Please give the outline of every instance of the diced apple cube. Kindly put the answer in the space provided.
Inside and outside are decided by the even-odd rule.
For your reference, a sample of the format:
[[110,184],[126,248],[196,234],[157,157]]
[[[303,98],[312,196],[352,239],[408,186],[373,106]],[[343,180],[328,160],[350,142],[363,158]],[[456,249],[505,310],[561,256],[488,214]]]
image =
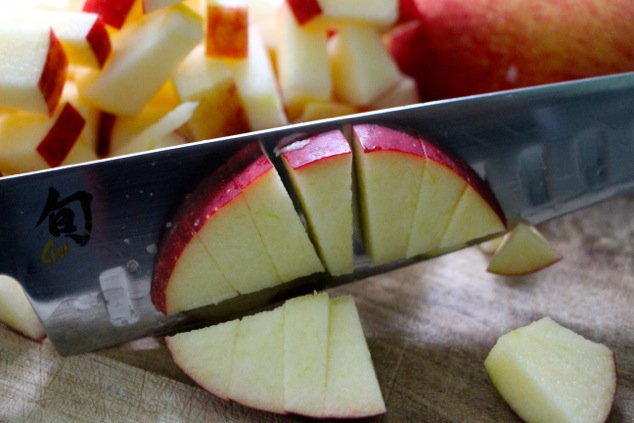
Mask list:
[[86,0],[82,10],[85,12],[100,14],[104,19],[105,23],[115,28],[120,29],[124,24],[134,5],[136,0]]
[[0,322],[4,323],[17,332],[34,340],[39,341],[46,337],[44,329],[39,319],[28,300],[20,284],[14,279],[8,276],[0,275]]
[[317,0],[324,16],[341,20],[366,22],[381,28],[386,28],[396,23],[399,12],[399,0]]
[[249,48],[248,0],[207,0],[206,17],[206,53],[209,57],[232,59],[244,59],[248,56]]

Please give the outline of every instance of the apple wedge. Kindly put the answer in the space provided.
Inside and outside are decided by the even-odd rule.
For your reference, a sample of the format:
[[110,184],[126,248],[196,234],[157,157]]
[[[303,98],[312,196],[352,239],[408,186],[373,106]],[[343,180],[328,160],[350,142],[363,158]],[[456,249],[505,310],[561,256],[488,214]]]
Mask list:
[[248,4],[247,0],[206,0],[205,31],[206,35],[205,39],[206,51],[207,56],[216,58],[229,59],[243,59],[247,58],[249,51],[249,35]]
[[491,273],[502,275],[524,275],[538,271],[555,263],[562,259],[562,257],[534,226],[529,225],[525,223],[518,223],[510,232],[505,235],[490,261],[487,271]]
[[320,418],[358,418],[374,416],[385,412],[385,407],[359,317],[352,297],[329,298],[327,294],[322,293],[296,298],[273,310],[259,313],[226,323],[168,337],[166,343],[176,364],[204,389],[225,400],[235,401],[247,406],[278,413],[291,413]]
[[171,77],[180,62],[203,38],[202,22],[201,17],[183,5],[178,4],[148,15],[143,18],[128,25],[113,40],[113,51],[103,70],[85,73],[78,82],[82,95],[97,107],[107,112],[118,115],[133,115],[138,113]]
[[0,25],[0,89],[0,107],[19,110],[51,116],[56,109],[60,99],[66,79],[68,66],[68,59],[60,42],[54,31],[47,25],[35,25],[4,22]]
[[340,130],[335,130],[291,143],[280,150],[280,154],[295,191],[298,195],[312,236],[320,256],[330,274],[335,276],[353,272],[353,245],[352,240],[353,230],[352,193],[352,151],[346,139]]
[[30,304],[20,284],[14,279],[5,275],[0,275],[0,321],[15,331],[23,335],[36,341],[42,341],[46,336],[45,332],[41,323]]
[[404,131],[378,125],[360,124],[352,127],[354,154],[358,183],[358,193],[360,201],[360,213],[365,249],[375,265],[383,264],[406,257],[411,229],[420,189],[426,158],[422,144],[417,136]]
[[486,359],[484,364],[493,384],[510,407],[526,422],[554,423],[579,422],[604,422],[610,413],[617,386],[616,366],[614,353],[604,345],[593,342],[560,325],[547,316],[539,320],[500,337]]

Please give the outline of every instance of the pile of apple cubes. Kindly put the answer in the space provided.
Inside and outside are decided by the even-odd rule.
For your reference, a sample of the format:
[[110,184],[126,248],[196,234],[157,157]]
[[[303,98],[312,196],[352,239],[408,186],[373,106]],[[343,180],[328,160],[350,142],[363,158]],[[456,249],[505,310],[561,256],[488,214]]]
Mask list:
[[189,142],[284,125],[292,121],[303,121],[418,102],[415,82],[401,74],[382,42],[381,34],[398,19],[398,0],[385,0],[372,2],[327,0],[314,1],[252,0],[35,0],[30,8],[13,3],[0,8],[0,119],[0,174],[14,174]]

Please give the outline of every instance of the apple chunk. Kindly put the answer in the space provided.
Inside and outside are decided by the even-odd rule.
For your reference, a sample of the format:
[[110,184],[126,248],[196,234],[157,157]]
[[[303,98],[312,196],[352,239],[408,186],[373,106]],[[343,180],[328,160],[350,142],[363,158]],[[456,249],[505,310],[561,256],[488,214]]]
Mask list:
[[243,59],[248,56],[249,48],[248,38],[249,34],[248,9],[247,0],[206,0],[206,54],[210,57],[229,59]]
[[561,256],[536,228],[524,223],[520,223],[504,236],[504,237],[495,252],[486,271],[501,275],[522,275],[535,272],[553,264],[561,260]]
[[0,275],[0,322],[4,323],[12,329],[21,334],[37,341],[41,341],[46,335],[39,319],[32,308],[20,284],[14,279],[8,276]]
[[278,413],[293,413],[320,418],[360,418],[385,413],[385,406],[361,323],[352,297],[347,296],[330,299],[325,292],[293,299],[270,311],[262,312],[226,323],[168,337],[166,341],[175,363],[198,384],[216,396],[248,406]]
[[353,272],[353,245],[352,240],[353,230],[352,193],[352,151],[341,131],[336,130],[317,135],[307,139],[297,141],[282,148],[280,153],[295,190],[298,195],[312,235],[320,255],[329,273],[335,276]]
[[5,22],[0,27],[0,94],[0,107],[20,110],[48,115],[53,114],[59,102],[67,75],[68,59],[58,38],[53,30],[48,25],[33,25]]
[[485,361],[485,367],[496,389],[514,411],[526,422],[556,423],[575,422],[602,422],[606,420],[610,412],[615,394],[617,378],[614,352],[604,345],[593,342],[558,324],[548,316],[524,327],[515,330],[499,338]]
[[364,243],[367,252],[374,264],[378,265],[406,257],[409,237],[425,164],[425,153],[419,138],[415,135],[399,130],[377,125],[361,124],[352,126],[355,163],[359,186],[360,212]]

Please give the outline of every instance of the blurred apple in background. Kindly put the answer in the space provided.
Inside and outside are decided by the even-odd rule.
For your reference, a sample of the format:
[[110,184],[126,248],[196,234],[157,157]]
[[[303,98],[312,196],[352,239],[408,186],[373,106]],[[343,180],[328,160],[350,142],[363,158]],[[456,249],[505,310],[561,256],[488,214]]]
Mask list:
[[403,72],[416,79],[422,100],[434,100],[621,72],[634,71],[634,3],[630,0],[558,0],[507,1],[495,0],[400,0],[400,19],[402,24],[390,31],[386,38],[389,50]]

